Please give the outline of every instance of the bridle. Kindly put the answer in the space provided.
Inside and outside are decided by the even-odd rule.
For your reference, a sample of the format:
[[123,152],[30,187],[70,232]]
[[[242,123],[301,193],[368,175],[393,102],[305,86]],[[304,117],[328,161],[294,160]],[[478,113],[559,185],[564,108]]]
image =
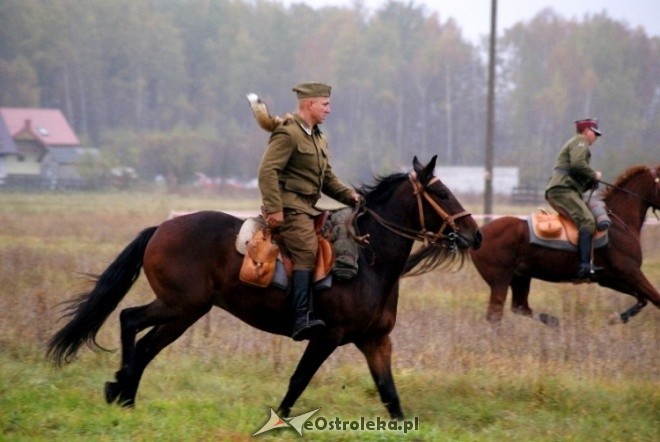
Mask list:
[[[355,210],[350,222],[357,233],[357,218],[365,213],[369,214],[380,225],[390,231],[402,237],[423,242],[425,247],[429,245],[436,245],[439,240],[447,240],[454,248],[459,229],[455,221],[460,218],[471,215],[468,211],[464,211],[451,215],[440,206],[426,190],[425,188],[440,180],[435,176],[425,185],[421,184],[416,173],[413,171],[407,176],[413,188],[413,192],[416,197],[421,230],[416,230],[405,227],[392,222],[385,219],[377,213],[364,205],[364,200]],[[428,203],[441,218],[443,223],[436,233],[426,229],[423,202],[424,198]],[[360,244],[369,245],[369,234],[361,236],[351,232],[351,236]],[[451,232],[447,234],[443,233],[447,226],[451,227]]]

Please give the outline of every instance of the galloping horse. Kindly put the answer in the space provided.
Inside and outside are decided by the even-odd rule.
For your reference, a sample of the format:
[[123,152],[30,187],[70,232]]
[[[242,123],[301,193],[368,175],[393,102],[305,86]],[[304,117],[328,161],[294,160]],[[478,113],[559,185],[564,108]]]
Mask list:
[[[594,264],[603,268],[594,281],[600,285],[636,297],[637,303],[613,319],[624,323],[634,316],[650,301],[660,308],[660,294],[641,271],[642,257],[640,234],[648,209],[660,209],[660,164],[653,167],[637,166],[629,168],[617,180],[615,184],[610,184],[603,197],[613,223],[608,232],[609,246],[594,250]],[[527,302],[532,278],[553,282],[568,282],[577,272],[579,263],[577,252],[550,249],[530,244],[528,221],[513,217],[501,217],[483,226],[484,247],[469,253],[478,271],[491,288],[487,319],[496,322],[501,320],[509,286],[512,291],[512,312],[526,316],[534,316]],[[541,314],[536,318],[549,325],[558,325],[558,320],[553,315]]]
[[[98,278],[92,290],[72,300],[67,313],[73,318],[49,341],[48,354],[56,363],[70,362],[83,344],[97,349],[96,335],[103,323],[128,292],[143,268],[157,299],[148,304],[124,309],[120,314],[122,354],[121,368],[116,372],[115,381],[106,383],[105,398],[108,403],[116,401],[123,406],[133,406],[143,371],[151,360],[215,305],[257,328],[270,333],[291,336],[293,315],[285,290],[273,288],[259,289],[240,283],[238,276],[243,257],[236,251],[235,241],[243,220],[222,212],[205,211],[174,218],[142,231]],[[415,157],[411,174],[399,173],[380,178],[376,184],[358,189],[364,200],[355,215],[356,237],[368,238],[368,245],[359,250],[359,273],[354,280],[334,283],[330,289],[315,293],[315,312],[328,326],[310,340],[290,380],[288,390],[279,407],[281,415],[288,416],[291,409],[321,365],[338,346],[353,343],[363,353],[382,400],[392,418],[402,418],[403,414],[391,372],[391,343],[389,335],[395,324],[398,296],[398,281],[415,240],[422,240],[442,245],[434,257],[438,262],[465,257],[469,248],[479,248],[482,236],[475,221],[463,208],[450,191],[434,174],[436,156],[424,167]],[[136,334],[150,327],[150,331],[136,342]]]

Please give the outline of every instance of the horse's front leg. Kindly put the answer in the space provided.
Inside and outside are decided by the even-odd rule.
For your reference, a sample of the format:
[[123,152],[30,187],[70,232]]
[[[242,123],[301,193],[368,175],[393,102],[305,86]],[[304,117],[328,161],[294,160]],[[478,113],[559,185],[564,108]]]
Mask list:
[[296,369],[290,379],[288,390],[278,409],[278,414],[283,417],[288,417],[294,404],[304,391],[314,375],[326,359],[332,354],[339,344],[341,337],[341,333],[330,331],[314,337],[310,340]]
[[609,324],[623,323],[627,323],[629,319],[636,315],[646,306],[647,302],[645,299],[638,299],[638,302],[634,305],[620,314],[615,313],[610,317]]
[[489,302],[486,317],[488,321],[495,323],[501,322],[504,308],[508,292],[508,283],[502,282],[495,282],[493,283],[489,282],[491,290]]
[[396,389],[391,369],[391,364],[392,344],[389,335],[384,335],[373,339],[356,343],[359,350],[365,355],[369,369],[379,392],[381,400],[387,409],[390,415],[394,419],[403,419],[404,416]]

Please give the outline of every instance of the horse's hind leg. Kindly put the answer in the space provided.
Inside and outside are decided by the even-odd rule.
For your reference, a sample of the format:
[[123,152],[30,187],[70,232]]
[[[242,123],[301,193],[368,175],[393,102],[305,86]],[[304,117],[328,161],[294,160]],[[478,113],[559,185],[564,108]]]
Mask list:
[[656,307],[660,308],[660,294],[641,271],[639,270],[630,274],[620,274],[616,279],[614,278],[603,281],[599,281],[600,285],[611,288],[620,292],[634,296],[637,300],[637,303],[625,311],[610,318],[610,323],[626,323],[631,318],[639,313],[646,305],[650,300]]
[[393,419],[403,419],[404,415],[400,405],[400,401],[396,389],[391,369],[391,360],[392,346],[390,336],[386,335],[373,339],[355,344],[365,356],[369,367],[370,372],[379,392],[381,400],[387,409]]
[[511,282],[512,296],[511,308],[514,313],[523,315],[524,316],[532,316],[533,313],[528,304],[528,299],[531,283],[531,278],[522,276],[514,276]]
[[314,375],[322,364],[334,351],[337,347],[339,342],[339,337],[329,333],[312,338],[309,342],[301,359],[295,371],[290,379],[288,390],[278,409],[281,416],[288,417],[294,404],[308,385]]
[[[204,308],[194,313],[186,312],[167,307],[161,302],[157,300],[147,305],[126,309],[120,315],[122,342],[122,362],[120,370],[115,374],[116,382],[106,382],[105,390],[106,402],[111,403],[118,398],[119,405],[130,406],[134,405],[136,394],[143,371],[148,364],[160,351],[179,337],[198,319],[208,311],[210,307]],[[135,337],[140,331],[152,326],[155,327],[150,331],[135,344]]]
[[[120,323],[122,351],[121,352],[122,359],[120,369],[115,375],[117,382],[107,382],[105,386],[105,396],[106,402],[110,403],[114,402],[123,391],[123,386],[132,376],[132,371],[134,366],[135,354],[135,339],[138,333],[153,324],[148,321],[146,315],[148,309],[153,307],[159,301],[155,301],[149,304],[141,306],[124,309],[120,314]],[[123,404],[129,407],[132,403]]]

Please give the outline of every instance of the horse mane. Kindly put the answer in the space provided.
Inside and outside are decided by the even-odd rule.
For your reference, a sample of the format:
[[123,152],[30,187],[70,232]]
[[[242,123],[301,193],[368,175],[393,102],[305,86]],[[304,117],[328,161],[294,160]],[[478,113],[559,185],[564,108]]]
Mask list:
[[461,269],[469,256],[468,249],[460,248],[456,250],[449,249],[442,244],[435,244],[426,246],[411,254],[406,263],[403,272],[401,276],[417,276],[437,269],[444,270],[457,271]]
[[[422,248],[412,254],[408,259],[402,276],[410,276],[423,274],[439,268],[457,270],[461,268],[469,255],[467,249],[462,249],[453,250],[448,248],[443,244],[439,243]],[[378,203],[386,201],[392,194],[392,189],[398,185],[401,181],[408,179],[408,174],[404,173],[395,173],[388,176],[377,176],[375,184],[369,185],[363,185],[357,190],[369,203]]]
[[392,195],[392,189],[398,185],[402,180],[407,179],[408,175],[405,173],[395,173],[388,176],[376,176],[374,184],[364,184],[356,191],[361,195],[369,202],[378,203],[387,200]]
[[620,187],[624,187],[632,178],[645,171],[649,168],[645,165],[635,165],[627,169],[623,174],[618,177],[613,186],[609,186],[604,190],[602,195],[602,199],[605,200],[609,199],[613,193],[617,190],[616,188]]

